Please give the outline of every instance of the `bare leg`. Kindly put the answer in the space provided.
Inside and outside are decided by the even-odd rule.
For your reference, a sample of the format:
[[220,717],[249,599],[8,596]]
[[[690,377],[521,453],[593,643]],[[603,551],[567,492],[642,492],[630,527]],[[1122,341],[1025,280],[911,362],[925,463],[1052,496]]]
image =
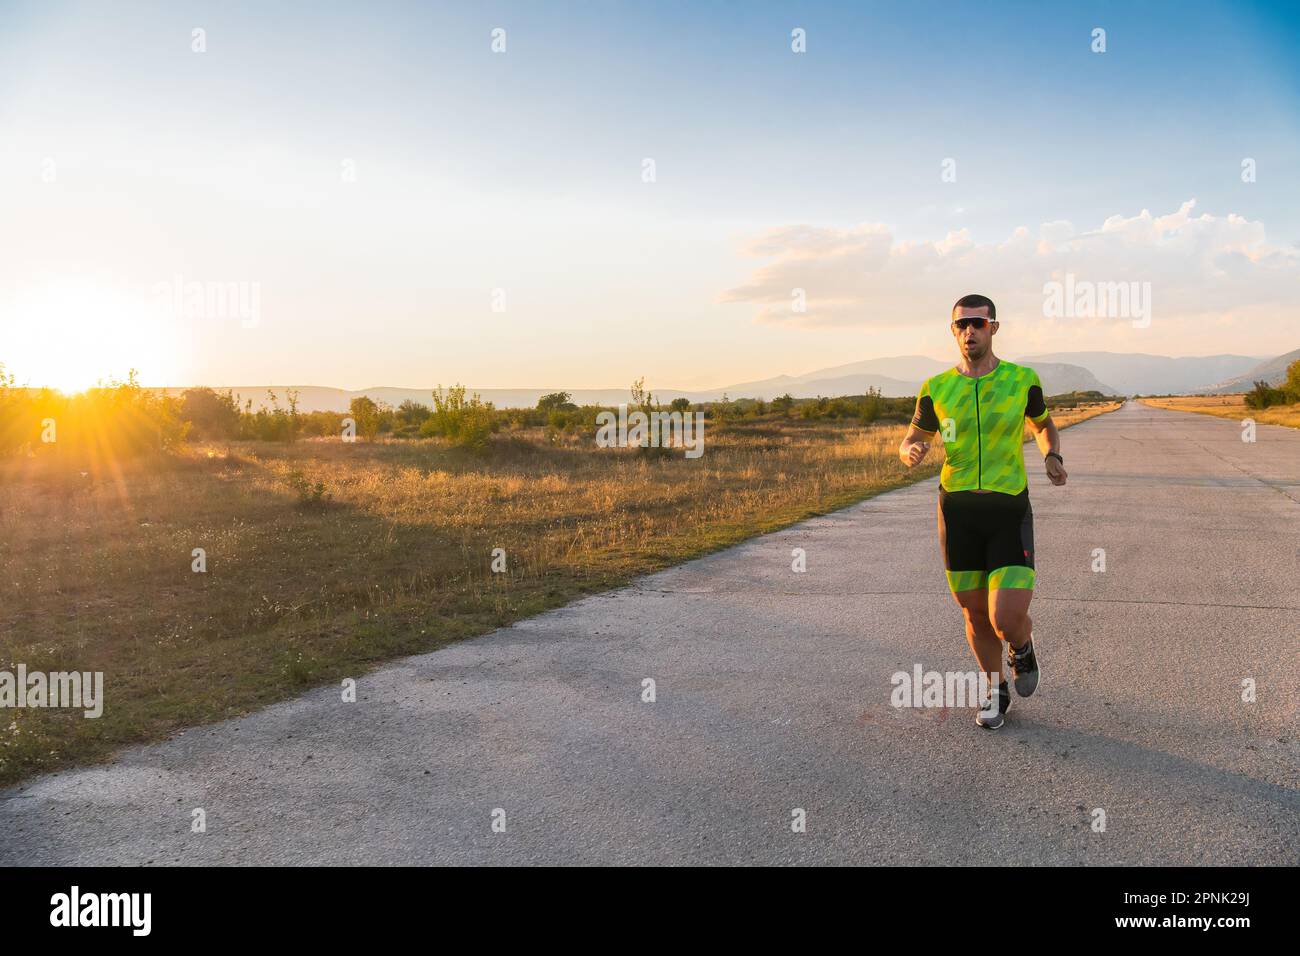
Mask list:
[[990,608],[990,619],[997,636],[1019,651],[1029,640],[1032,628],[1032,620],[1028,614],[1028,610],[1033,594],[1032,588],[999,588],[989,592]]
[[996,630],[990,618],[989,592],[982,588],[954,593],[954,598],[961,607],[965,619],[967,640],[983,672],[1000,676],[1002,667],[1002,647]]

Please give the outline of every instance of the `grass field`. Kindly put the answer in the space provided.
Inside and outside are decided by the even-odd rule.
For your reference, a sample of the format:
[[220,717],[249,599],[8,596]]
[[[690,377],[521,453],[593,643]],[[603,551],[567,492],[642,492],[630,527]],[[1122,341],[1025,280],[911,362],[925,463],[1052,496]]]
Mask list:
[[[104,672],[106,704],[99,720],[68,709],[9,708],[0,727],[0,785],[68,765],[104,759],[126,744],[158,739],[183,728],[248,712],[322,682],[359,676],[380,662],[481,633],[652,571],[938,473],[940,452],[909,475],[895,457],[903,425],[770,419],[709,428],[703,458],[649,457],[634,449],[595,449],[589,437],[550,445],[539,428],[498,435],[481,456],[449,447],[439,439],[345,444],[337,440],[194,446],[181,454],[87,473],[61,468],[55,455],[0,461],[0,670]],[[1061,426],[1119,407],[1114,403],[1058,412]],[[505,549],[507,572],[492,573],[492,550]],[[196,547],[206,550],[207,573],[192,571]]]
[[1244,394],[1217,396],[1178,396],[1166,398],[1143,398],[1139,401],[1154,407],[1194,412],[1232,419],[1253,418],[1256,422],[1300,428],[1300,404],[1283,405],[1260,409],[1251,409],[1244,404]]

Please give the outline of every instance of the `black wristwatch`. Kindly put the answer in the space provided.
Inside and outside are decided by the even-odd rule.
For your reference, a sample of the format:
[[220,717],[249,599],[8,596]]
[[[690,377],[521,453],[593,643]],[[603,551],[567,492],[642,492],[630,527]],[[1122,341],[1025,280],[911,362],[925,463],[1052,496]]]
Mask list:
[[1063,457],[1059,454],[1055,452],[1048,452],[1044,457],[1044,461],[1048,458],[1054,457],[1063,465],[1064,464]]

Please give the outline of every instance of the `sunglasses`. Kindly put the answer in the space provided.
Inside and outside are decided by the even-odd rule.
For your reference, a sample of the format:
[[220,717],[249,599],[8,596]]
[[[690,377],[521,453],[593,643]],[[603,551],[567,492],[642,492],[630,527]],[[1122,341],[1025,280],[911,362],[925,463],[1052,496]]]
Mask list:
[[961,330],[973,327],[978,330],[984,329],[988,325],[989,319],[982,317],[963,317],[953,321],[954,327]]

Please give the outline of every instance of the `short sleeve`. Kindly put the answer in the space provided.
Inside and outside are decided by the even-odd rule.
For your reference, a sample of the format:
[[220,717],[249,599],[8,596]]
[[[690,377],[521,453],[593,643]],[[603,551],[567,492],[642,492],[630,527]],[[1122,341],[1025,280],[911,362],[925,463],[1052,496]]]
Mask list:
[[914,415],[911,422],[911,426],[928,433],[936,433],[939,429],[940,425],[929,390],[928,379],[921,387],[917,400]]
[[1027,392],[1025,416],[1036,424],[1041,422],[1049,416],[1049,410],[1046,405],[1040,380],[1035,371],[1030,370],[1030,383]]

